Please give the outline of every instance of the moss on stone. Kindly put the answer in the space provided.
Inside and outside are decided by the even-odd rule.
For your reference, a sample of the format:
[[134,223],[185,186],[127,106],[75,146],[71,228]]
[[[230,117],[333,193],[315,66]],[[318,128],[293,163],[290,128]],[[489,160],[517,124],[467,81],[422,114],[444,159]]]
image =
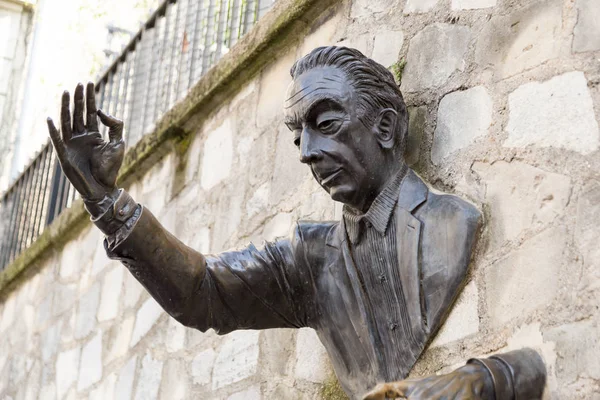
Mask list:
[[350,400],[346,394],[343,390],[338,380],[335,376],[330,377],[323,385],[321,389],[320,394],[322,400]]
[[398,84],[401,83],[402,79],[403,72],[405,68],[406,64],[406,60],[402,59],[395,63],[391,66],[392,72]]

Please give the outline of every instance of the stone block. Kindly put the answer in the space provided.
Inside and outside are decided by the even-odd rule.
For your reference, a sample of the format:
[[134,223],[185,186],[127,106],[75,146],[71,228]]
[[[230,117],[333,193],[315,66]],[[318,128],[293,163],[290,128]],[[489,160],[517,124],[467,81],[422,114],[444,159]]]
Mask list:
[[279,129],[276,144],[274,159],[274,165],[272,171],[270,201],[273,204],[277,204],[292,193],[296,192],[301,183],[311,175],[310,170],[307,165],[300,163],[299,159],[300,155],[299,150],[293,143],[293,134],[284,126]]
[[[58,349],[60,343],[62,323],[59,319],[55,324],[51,326],[47,329],[40,335],[41,347],[41,352],[42,360],[45,363],[49,363],[56,353]],[[0,371],[2,366],[0,362]]]
[[452,9],[454,10],[477,9],[493,7],[497,5],[497,0],[452,0]]
[[335,38],[336,31],[340,21],[341,15],[338,12],[323,23],[317,25],[315,30],[303,38],[299,54],[300,57],[304,56],[314,49],[318,47],[334,45],[336,41]]
[[310,328],[303,328],[298,331],[296,345],[294,376],[298,379],[300,379],[315,383],[323,383],[329,378],[331,371],[329,364],[329,360],[325,349],[314,330]]
[[458,340],[477,333],[479,330],[479,316],[478,309],[479,293],[475,281],[471,281],[463,290],[460,294],[447,319],[441,328],[439,332],[430,346],[431,348],[441,346]]
[[106,365],[123,356],[127,353],[133,330],[135,318],[134,316],[128,316],[120,322],[112,326],[109,334],[109,338],[106,342],[106,355],[104,364]]
[[5,300],[2,314],[2,318],[0,320],[0,332],[5,332],[12,324],[15,318],[15,311],[16,295],[12,294],[14,295],[9,296],[7,300]]
[[97,317],[100,322],[109,320],[114,318],[118,315],[120,302],[121,302],[121,293],[123,282],[124,267],[120,265],[107,272],[104,278],[101,295],[101,299]]
[[171,352],[175,352],[183,349],[185,342],[187,328],[175,319],[170,317],[168,321],[167,330],[166,340],[165,344],[168,351]]
[[269,203],[270,187],[270,182],[266,182],[261,185],[252,193],[250,198],[246,204],[246,211],[249,218],[250,218],[262,211],[265,211]]
[[113,399],[114,397],[115,388],[117,376],[113,373],[103,380],[99,386],[95,389],[90,392],[88,400],[100,400]]
[[138,377],[135,396],[135,400],[153,400],[157,399],[162,377],[163,362],[152,358],[151,354],[146,354],[142,360],[141,370]]
[[398,61],[400,52],[402,48],[404,37],[402,30],[383,30],[377,32],[375,35],[371,57],[372,59],[388,68]]
[[272,241],[277,238],[286,237],[290,234],[294,221],[292,213],[279,213],[267,222],[263,230],[263,240],[268,241]]
[[52,315],[56,317],[60,315],[66,311],[72,308],[77,299],[78,295],[78,283],[60,284],[57,282],[53,284],[55,291],[54,295],[53,308]]
[[166,363],[164,369],[162,383],[159,394],[159,398],[163,400],[182,400],[187,398],[188,390],[188,379],[189,373],[186,369],[183,361],[176,359],[169,359]]
[[150,296],[141,306],[136,315],[136,319],[130,343],[130,347],[135,346],[150,330],[153,327],[164,312],[158,303]]
[[533,312],[548,306],[553,300],[559,288],[559,276],[563,261],[563,253],[566,246],[567,234],[564,228],[559,226],[550,228],[528,240],[518,249],[486,268],[485,273],[485,278],[487,293],[486,303],[492,326],[500,326],[515,318],[525,318]]
[[290,70],[296,58],[296,48],[291,48],[287,53],[283,54],[268,67],[264,71],[260,79],[257,112],[257,126],[262,127],[272,124],[275,118],[281,119],[283,115],[283,105],[288,86],[291,81]]
[[256,385],[249,388],[239,392],[233,394],[226,399],[228,400],[262,400],[263,398],[260,390],[260,386]]
[[57,398],[61,400],[75,381],[77,378],[79,368],[80,348],[74,348],[69,350],[59,353],[55,364],[56,382],[56,390]]
[[435,7],[440,0],[407,0],[406,4],[404,8],[404,14],[419,13],[424,13],[429,11]]
[[228,177],[230,173],[233,159],[233,134],[230,119],[226,119],[221,125],[209,133],[204,145],[201,176],[201,187],[207,191]]
[[208,349],[203,351],[196,355],[192,361],[191,368],[194,383],[200,385],[206,385],[210,383],[216,355],[215,351],[212,349]]
[[422,106],[420,107],[412,107],[408,109],[409,119],[408,136],[406,140],[406,146],[404,154],[406,163],[410,166],[417,164],[420,158],[420,147],[424,137],[427,113],[427,106]]
[[559,386],[565,386],[580,379],[589,379],[596,380],[600,379],[600,344],[597,339],[600,335],[600,330],[596,321],[590,320],[583,320],[555,327],[545,332],[544,333],[544,339],[555,343],[555,347],[557,356],[556,375]]
[[518,161],[509,162],[499,161],[492,164],[476,162],[471,168],[481,177],[485,187],[485,201],[490,207],[491,220],[487,222],[491,229],[490,242],[492,249],[497,248],[507,241],[518,240],[524,231],[551,223],[555,218],[563,214],[571,194],[571,182],[569,177],[555,173],[551,173]]
[[438,108],[437,125],[434,135],[431,153],[431,159],[434,164],[439,165],[444,158],[457,151],[468,146],[477,138],[486,135],[492,120],[492,112],[493,104],[487,90],[482,85],[463,91],[453,92],[443,97]]
[[364,32],[359,34],[354,34],[336,43],[336,46],[352,48],[358,50],[364,55],[368,57],[369,53],[370,46],[373,41],[373,35],[369,32]]
[[573,51],[578,52],[595,51],[600,50],[600,25],[598,22],[600,19],[600,8],[597,0],[577,0],[575,4],[577,11],[577,23],[574,29],[573,46]]
[[124,287],[123,298],[122,300],[126,308],[130,308],[136,305],[140,298],[140,296],[145,290],[143,286],[139,282],[128,270],[124,278]]
[[215,390],[220,388],[247,378],[257,373],[259,353],[259,344],[258,346],[259,335],[259,331],[237,331],[230,334],[226,337],[216,358],[213,370],[212,379],[212,388]]
[[76,319],[74,334],[75,339],[82,339],[92,332],[96,324],[96,316],[99,303],[100,293],[100,287],[99,283],[96,283],[81,297],[78,305]]
[[497,79],[502,79],[532,68],[560,55],[563,1],[558,0],[531,2],[528,6],[520,8],[515,7],[513,12],[507,15],[496,15],[486,24],[478,37],[476,48],[476,61],[483,66],[490,66],[494,69]]
[[364,0],[353,0],[350,15],[351,18],[355,18],[368,17],[374,14],[386,12],[394,5],[395,1],[393,0],[380,0],[376,1]]
[[529,145],[540,147],[552,147],[575,151],[584,154],[588,154],[598,149],[600,142],[600,132],[595,116],[592,98],[589,91],[586,78],[582,72],[574,71],[557,76],[545,82],[535,82],[524,84],[509,95],[509,120],[506,130],[509,136],[503,145],[507,147],[525,147]]
[[102,376],[102,332],[98,332],[82,349],[77,388],[78,391],[82,391],[101,380]]
[[131,400],[132,398],[133,385],[135,377],[137,361],[137,356],[135,355],[129,359],[129,361],[120,369],[118,377],[117,382],[115,386],[114,397],[115,400]]
[[600,231],[598,228],[598,221],[600,221],[600,182],[593,180],[588,180],[579,196],[577,203],[576,226],[576,241],[582,253],[584,264],[591,270],[600,272],[600,246],[597,245],[600,243]]
[[61,253],[59,273],[61,279],[71,279],[76,278],[78,272],[82,265],[81,259],[82,253],[80,245],[77,240],[72,240],[67,242],[63,248]]
[[402,92],[416,92],[421,90],[438,88],[444,84],[453,73],[464,68],[464,59],[472,33],[468,27],[449,24],[436,23],[426,27],[415,35],[410,43],[407,58],[407,63],[403,73],[401,88]]

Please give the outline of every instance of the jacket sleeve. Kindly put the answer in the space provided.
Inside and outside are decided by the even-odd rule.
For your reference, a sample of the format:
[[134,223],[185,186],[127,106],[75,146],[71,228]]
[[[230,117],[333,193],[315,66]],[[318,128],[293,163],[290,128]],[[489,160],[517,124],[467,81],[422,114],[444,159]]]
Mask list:
[[492,356],[486,359],[471,359],[467,363],[476,363],[484,366],[491,375],[494,387],[495,397],[496,400],[537,400],[542,398],[546,382],[546,369],[543,361],[540,355],[535,351],[528,348],[522,349]]
[[297,230],[290,239],[284,239],[265,244],[264,248],[258,250],[253,244],[242,250],[205,256],[187,246],[163,228],[150,211],[140,206],[137,218],[129,227],[125,226],[118,232],[105,240],[105,247],[110,258],[120,260],[166,311],[184,325],[204,331],[212,328],[221,335],[237,329],[260,329],[290,327],[298,328],[306,325],[308,309],[312,303],[309,292],[311,285],[303,284],[308,278],[294,256],[301,244]]

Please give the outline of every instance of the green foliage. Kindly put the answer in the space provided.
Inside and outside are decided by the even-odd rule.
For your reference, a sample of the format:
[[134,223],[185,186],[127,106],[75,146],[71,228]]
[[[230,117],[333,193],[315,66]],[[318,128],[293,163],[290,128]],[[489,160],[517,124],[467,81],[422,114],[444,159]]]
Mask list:
[[406,65],[406,60],[402,59],[395,63],[391,66],[392,72],[397,82],[400,83],[402,79],[402,75],[405,67]]

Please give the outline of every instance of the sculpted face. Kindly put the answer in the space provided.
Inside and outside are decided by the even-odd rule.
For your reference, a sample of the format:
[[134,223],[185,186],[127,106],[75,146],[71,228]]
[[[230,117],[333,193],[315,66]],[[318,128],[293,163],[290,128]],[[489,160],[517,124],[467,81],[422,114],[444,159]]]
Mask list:
[[356,94],[342,71],[333,67],[319,67],[307,71],[295,79],[289,86],[284,105],[285,123],[293,133],[293,141],[300,151],[300,161],[309,165],[313,175],[317,181],[334,199],[364,212],[384,186],[391,172],[387,167],[389,163],[389,155],[377,139],[376,127],[365,126],[358,117]]

